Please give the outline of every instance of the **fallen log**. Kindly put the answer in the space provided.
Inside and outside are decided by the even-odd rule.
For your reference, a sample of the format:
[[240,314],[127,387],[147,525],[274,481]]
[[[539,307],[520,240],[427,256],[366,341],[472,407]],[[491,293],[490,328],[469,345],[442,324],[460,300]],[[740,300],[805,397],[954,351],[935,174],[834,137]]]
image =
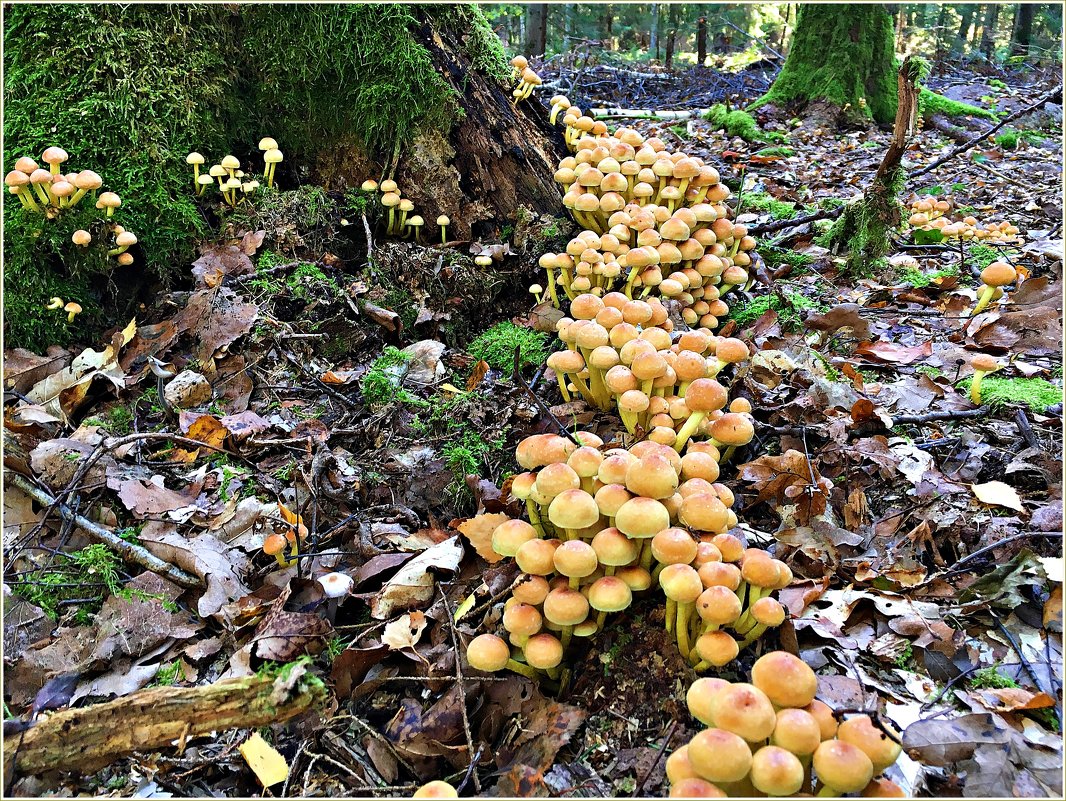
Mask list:
[[278,676],[252,676],[223,680],[210,685],[184,688],[164,687],[143,690],[109,702],[63,711],[39,719],[29,729],[4,737],[4,785],[7,789],[15,775],[31,775],[53,770],[93,772],[126,755],[140,751],[148,752],[175,746],[181,751],[189,738],[217,731],[264,726],[289,720],[317,704],[326,695],[323,682],[304,672],[306,668],[296,664],[285,667]]
[[702,117],[709,109],[679,110],[631,109],[599,107],[590,109],[587,114],[594,119],[616,118],[633,119],[653,119],[671,121],[679,121]]

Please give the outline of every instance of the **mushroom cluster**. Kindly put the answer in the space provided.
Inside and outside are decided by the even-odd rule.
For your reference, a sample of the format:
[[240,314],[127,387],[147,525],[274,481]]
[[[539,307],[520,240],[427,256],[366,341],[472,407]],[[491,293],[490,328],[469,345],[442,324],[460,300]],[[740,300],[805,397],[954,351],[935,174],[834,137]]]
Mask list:
[[839,715],[817,698],[818,680],[812,669],[795,655],[775,650],[756,660],[751,672],[751,683],[733,683],[717,678],[700,678],[688,689],[687,704],[692,715],[707,727],[669,756],[665,765],[672,798],[818,795],[833,797],[856,792],[865,797],[904,797],[903,790],[893,781],[879,776],[895,762],[902,751],[897,733],[887,730],[880,716],[876,721],[868,714]]
[[729,531],[737,524],[732,492],[720,482],[716,448],[712,445],[694,446],[683,457],[669,447],[647,439],[628,448],[606,448],[600,437],[584,431],[574,441],[555,434],[533,435],[517,445],[516,459],[526,471],[512,478],[510,493],[525,504],[529,521],[510,518],[492,530],[492,549],[501,556],[513,558],[522,573],[504,607],[503,625],[509,639],[486,633],[472,640],[466,654],[472,668],[491,672],[509,669],[532,678],[559,678],[565,654],[573,638],[591,637],[603,628],[607,615],[629,608],[634,596],[658,586],[666,597],[665,624],[683,654],[699,670],[728,663],[767,629],[784,621],[784,609],[770,594],[791,582],[791,570],[758,548],[748,548]]
[[[403,239],[410,238],[421,244],[424,220],[420,215],[412,214],[415,208],[413,201],[403,197],[395,180],[387,179],[379,182],[369,179],[362,183],[361,188],[363,192],[374,194],[384,210],[387,211],[387,221],[384,225],[386,235],[397,236]],[[442,215],[436,221],[441,230],[443,244],[445,240],[446,228],[450,221],[448,217]]]
[[516,80],[517,84],[512,92],[513,102],[517,103],[531,96],[533,90],[544,82],[537,73],[528,66],[528,60],[523,55],[517,55],[511,60],[512,70],[512,80]]
[[[193,182],[197,196],[203,196],[206,190],[216,184],[224,202],[231,207],[236,207],[239,202],[246,199],[260,188],[260,182],[242,170],[240,160],[232,155],[227,155],[217,164],[211,166],[202,174],[200,169],[207,161],[201,153],[193,151],[186,156],[186,163],[193,167]],[[263,174],[268,186],[272,188],[275,166],[283,160],[283,155],[273,138],[265,137],[258,143],[264,159]]]
[[1018,227],[1006,221],[982,224],[972,215],[961,217],[953,216],[953,206],[950,200],[936,198],[932,196],[922,196],[913,200],[910,207],[909,223],[915,230],[939,230],[943,239],[980,240],[991,242],[1013,242],[1019,239],[1019,231]]
[[630,434],[646,431],[648,439],[681,452],[692,437],[709,438],[716,459],[727,460],[736,448],[748,444],[755,434],[748,400],[739,397],[730,402],[723,372],[749,359],[748,346],[739,339],[717,336],[703,329],[691,329],[674,338],[664,304],[656,299],[632,300],[615,291],[601,298],[588,293],[576,297],[571,304],[571,317],[563,317],[557,324],[558,335],[567,347],[550,355],[546,366],[554,372],[564,400],[570,401],[571,392],[578,393],[591,405],[603,410],[616,409]]
[[[33,158],[23,156],[17,160],[12,171],[6,175],[5,180],[9,193],[17,196],[24,208],[53,217],[62,209],[75,207],[87,193],[92,191],[98,209],[106,209],[106,216],[110,217],[114,209],[122,203],[114,193],[105,192],[97,200],[97,192],[103,184],[101,176],[91,170],[62,174],[60,166],[70,158],[66,151],[58,147],[49,147],[43,152],[41,160],[48,165],[48,169],[41,168]],[[107,202],[103,202],[108,195]]]
[[308,530],[301,518],[278,501],[278,507],[282,520],[277,522],[272,533],[265,535],[262,547],[263,552],[275,559],[279,567],[290,567],[300,555],[301,545],[308,535]]

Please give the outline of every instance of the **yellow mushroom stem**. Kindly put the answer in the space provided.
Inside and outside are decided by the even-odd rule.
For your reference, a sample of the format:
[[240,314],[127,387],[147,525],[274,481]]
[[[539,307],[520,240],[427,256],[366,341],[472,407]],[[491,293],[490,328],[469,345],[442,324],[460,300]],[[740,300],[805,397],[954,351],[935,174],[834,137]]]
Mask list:
[[531,524],[542,539],[548,539],[547,534],[544,528],[543,522],[537,505],[532,499],[526,498],[526,505],[527,513]]
[[980,384],[983,377],[991,371],[979,370],[975,370],[970,389],[970,398],[973,404],[977,406],[981,406],[981,399]]
[[549,116],[549,121],[550,125],[554,126],[559,113],[562,109],[561,104],[553,104]]
[[985,309],[991,301],[995,293],[996,287],[986,284],[982,284],[977,303],[972,311],[970,316],[975,316]]
[[689,619],[689,615],[694,606],[693,602],[677,603],[676,635],[680,651],[682,655],[688,655],[691,650],[689,642],[689,633],[688,629]]
[[506,663],[505,668],[528,678],[535,682],[540,682],[540,676],[537,670],[530,665],[521,663],[509,658]]
[[64,302],[60,297],[56,296],[51,298],[49,304],[45,307],[49,310],[55,310],[60,309],[64,306]]
[[700,424],[706,416],[706,412],[693,412],[685,422],[681,429],[679,430],[673,447],[676,452],[680,453],[689,439],[697,430]]

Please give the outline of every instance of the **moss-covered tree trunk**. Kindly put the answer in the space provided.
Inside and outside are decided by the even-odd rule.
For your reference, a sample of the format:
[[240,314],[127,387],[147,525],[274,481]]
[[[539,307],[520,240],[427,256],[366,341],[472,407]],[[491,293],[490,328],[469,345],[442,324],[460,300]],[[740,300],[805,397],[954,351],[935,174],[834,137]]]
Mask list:
[[769,92],[753,104],[752,108],[773,104],[822,116],[834,116],[842,113],[845,120],[872,119],[880,123],[892,123],[896,112],[896,85],[892,19],[884,5],[801,4],[798,9],[797,23],[791,48],[784,64]]

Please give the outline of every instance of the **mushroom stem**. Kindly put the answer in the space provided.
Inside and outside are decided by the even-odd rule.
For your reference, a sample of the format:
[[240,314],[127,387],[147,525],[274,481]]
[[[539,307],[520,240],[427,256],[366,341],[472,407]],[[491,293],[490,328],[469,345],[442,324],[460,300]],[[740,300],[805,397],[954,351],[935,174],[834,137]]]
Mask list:
[[635,413],[626,411],[619,409],[619,415],[629,434],[635,434],[637,422],[637,418]]
[[706,415],[706,412],[693,412],[678,432],[675,442],[673,446],[675,451],[680,453],[689,439],[697,430],[700,424]]
[[691,649],[689,642],[688,621],[689,615],[694,605],[690,602],[677,604],[677,615],[676,628],[678,645],[682,655],[686,658],[689,654]]
[[29,208],[26,199],[20,189],[20,191],[15,192],[19,199],[21,204],[24,208]]
[[988,285],[982,285],[982,288],[978,298],[978,301],[973,310],[970,316],[975,316],[985,309],[989,304],[995,292],[995,287]]
[[77,189],[73,194],[68,200],[68,207],[74,207],[88,191],[87,189]]
[[50,196],[46,189],[39,183],[37,183],[32,185],[40,201],[46,206],[50,203]]
[[665,616],[665,626],[667,633],[672,633],[677,615],[677,602],[670,598],[667,598]]
[[551,268],[546,270],[547,276],[547,292],[554,307],[559,308],[560,306],[556,291],[556,285],[553,272]]
[[650,538],[645,538],[642,547],[640,562],[641,567],[650,572],[653,555]]
[[572,637],[573,630],[573,626],[568,625],[563,627],[561,633],[561,637],[560,639],[563,651],[565,652],[569,645]]
[[693,666],[693,672],[701,672],[707,670],[711,667],[711,664],[705,660],[701,660]]
[[541,538],[547,538],[538,508],[535,502],[527,497],[526,502],[527,513],[530,519],[531,524],[538,533]]
[[514,672],[522,675],[534,681],[539,681],[540,677],[535,668],[527,664],[524,664],[509,658],[506,663],[505,668]]
[[73,311],[69,311],[67,319],[68,319],[68,323],[72,323],[74,320],[76,314],[77,313]]
[[596,623],[597,627],[597,631],[602,631],[607,613],[605,610],[601,610],[597,616]]
[[975,370],[972,382],[970,388],[970,398],[973,404],[977,406],[981,406],[981,399],[980,384],[982,379],[987,373],[987,371],[979,370]]
[[719,460],[719,464],[724,464],[729,461],[735,450],[737,446],[733,445],[729,445],[721,454]]
[[751,630],[746,634],[745,639],[738,644],[738,648],[741,650],[749,645],[759,638],[766,630],[769,627],[765,624],[760,623],[751,628]]
[[572,400],[566,386],[567,382],[565,374],[557,371],[555,373],[559,388],[564,402],[568,403]]
[[447,239],[446,235],[447,225],[441,227],[441,241],[443,245],[447,243]]

